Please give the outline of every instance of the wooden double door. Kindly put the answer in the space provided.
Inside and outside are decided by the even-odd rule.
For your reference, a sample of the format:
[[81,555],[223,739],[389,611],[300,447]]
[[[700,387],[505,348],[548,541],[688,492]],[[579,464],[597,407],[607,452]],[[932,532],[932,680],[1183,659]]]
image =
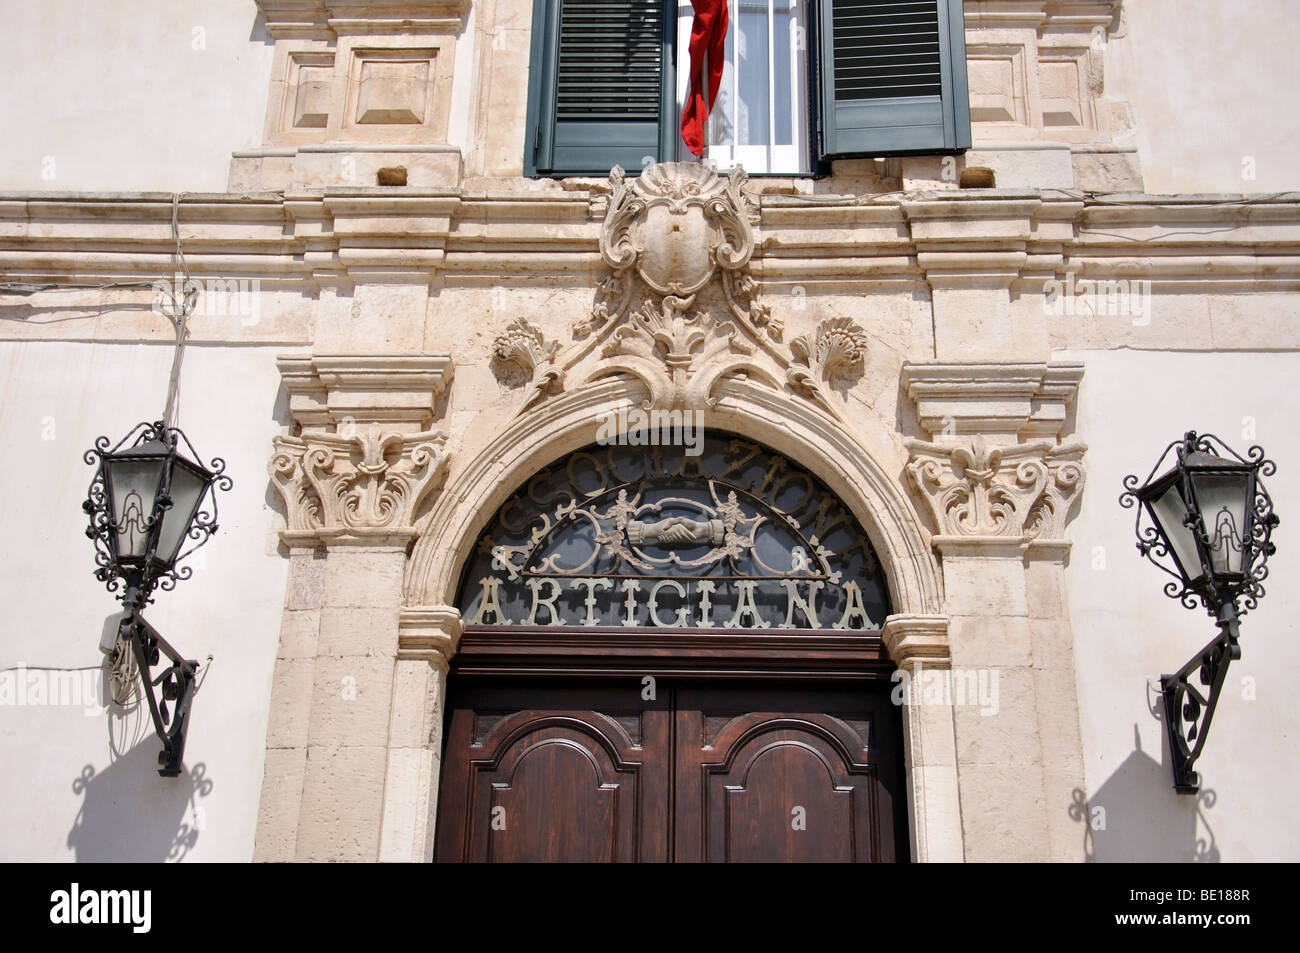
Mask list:
[[860,680],[847,683],[655,678],[652,682],[632,675],[563,679],[451,674],[434,856],[442,862],[613,861],[903,861],[908,857],[900,711],[890,703],[888,680]]

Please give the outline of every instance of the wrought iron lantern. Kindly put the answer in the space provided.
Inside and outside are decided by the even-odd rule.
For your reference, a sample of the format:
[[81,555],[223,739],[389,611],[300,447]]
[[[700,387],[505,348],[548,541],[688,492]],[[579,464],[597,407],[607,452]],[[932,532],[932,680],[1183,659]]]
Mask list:
[[[109,437],[99,437],[84,461],[98,466],[83,507],[90,520],[85,534],[96,543],[96,577],[121,598],[125,612],[118,631],[118,665],[129,664],[124,651],[129,644],[140,671],[155,728],[164,746],[159,756],[160,774],[170,778],[180,774],[186,725],[198,663],[183,658],[142,618],[141,611],[151,600],[155,587],[172,590],[177,580],[189,578],[193,569],[177,563],[207,541],[217,528],[216,489],[229,490],[232,484],[220,459],[205,467],[183,432],[160,421],[139,424],[111,449]],[[160,662],[160,653],[166,655],[171,665],[155,680],[151,668]],[[153,689],[161,685],[161,702]]]
[[[1175,674],[1161,676],[1162,694],[1173,765],[1175,790],[1186,795],[1199,791],[1199,778],[1193,767],[1204,746],[1209,726],[1230,662],[1239,658],[1239,616],[1256,607],[1264,592],[1268,558],[1275,552],[1270,534],[1279,522],[1261,478],[1275,473],[1275,465],[1259,446],[1252,446],[1243,458],[1217,437],[1189,432],[1168,445],[1142,485],[1135,474],[1125,477],[1121,505],[1136,509],[1135,527],[1139,552],[1173,579],[1165,584],[1165,593],[1191,609],[1200,603],[1216,621],[1221,633]],[[1173,467],[1157,476],[1172,451],[1175,455]],[[1189,680],[1196,674],[1204,692]]]

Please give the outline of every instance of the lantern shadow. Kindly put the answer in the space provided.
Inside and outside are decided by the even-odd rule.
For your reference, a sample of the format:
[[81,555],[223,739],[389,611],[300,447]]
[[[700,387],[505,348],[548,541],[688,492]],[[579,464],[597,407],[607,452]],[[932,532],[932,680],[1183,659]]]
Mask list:
[[1204,788],[1196,796],[1178,795],[1174,790],[1167,750],[1161,763],[1143,751],[1137,725],[1133,725],[1135,749],[1089,798],[1077,787],[1067,811],[1071,819],[1082,826],[1085,861],[1089,862],[1181,862],[1216,863],[1222,860],[1205,810],[1213,808],[1218,800],[1215,790]]
[[144,863],[181,862],[195,846],[203,828],[203,809],[197,802],[211,792],[214,783],[207,777],[204,763],[187,766],[175,779],[163,779],[157,774],[160,740],[151,732],[100,772],[88,763],[72,784],[72,790],[82,798],[82,805],[65,840],[79,863],[115,862]]

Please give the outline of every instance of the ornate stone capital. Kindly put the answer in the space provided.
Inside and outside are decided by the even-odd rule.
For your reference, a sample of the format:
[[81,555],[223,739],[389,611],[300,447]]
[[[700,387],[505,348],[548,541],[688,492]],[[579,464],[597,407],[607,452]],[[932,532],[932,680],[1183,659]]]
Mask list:
[[446,468],[446,433],[426,429],[433,417],[435,401],[452,375],[449,355],[311,355],[280,358],[277,362],[290,398],[290,412],[299,433],[277,436],[268,472],[286,507],[286,525],[281,537],[289,546],[346,545],[405,546],[416,534],[415,524],[420,507]]
[[906,470],[928,506],[938,534],[934,540],[938,548],[971,552],[972,546],[990,551],[1020,552],[1029,541],[1062,541],[1066,517],[1085,480],[1081,459],[1086,448],[1081,443],[1058,447],[1044,441],[998,447],[979,434],[967,442],[940,444],[914,440],[906,441],[910,456]]
[[446,465],[445,432],[402,434],[383,430],[373,422],[353,432],[341,434],[319,433],[304,437],[278,436],[269,472],[286,505],[286,528],[282,534],[286,543],[293,544],[313,539],[328,543],[363,541],[403,545],[415,536],[415,514]]
[[1039,443],[1004,448],[990,446],[981,434],[968,443],[942,445],[909,439],[906,444],[911,457],[906,470],[924,497],[940,535],[964,537],[1021,537],[1031,507],[1047,485],[1048,473],[1042,458],[1051,445]]
[[1064,534],[1066,519],[1085,482],[1082,458],[1086,448],[1082,443],[1060,443],[1084,370],[1079,363],[992,362],[904,363],[901,381],[916,405],[919,423],[934,439],[906,441],[910,456],[906,471],[928,506],[937,533],[933,544],[946,554],[995,554],[1020,556],[1030,547],[1042,554],[1062,554],[1069,549]]

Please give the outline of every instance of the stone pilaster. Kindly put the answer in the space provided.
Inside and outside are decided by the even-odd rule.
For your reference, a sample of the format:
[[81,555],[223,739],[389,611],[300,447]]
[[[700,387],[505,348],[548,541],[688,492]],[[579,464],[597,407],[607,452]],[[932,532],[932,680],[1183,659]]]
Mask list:
[[894,689],[906,701],[902,709],[904,744],[907,769],[912,859],[919,862],[961,862],[964,858],[956,743],[954,733],[953,708],[947,694],[928,701],[925,692],[926,672],[941,673],[951,670],[947,617],[897,614],[888,617],[881,633],[886,647],[907,683]]
[[448,663],[458,647],[462,626],[459,610],[449,606],[410,608],[401,610],[398,656],[393,691],[380,860],[398,862],[426,862],[432,859],[435,813],[437,804]]
[[1078,859],[1077,837],[1069,841],[1067,807],[1083,776],[1071,629],[1064,600],[1063,567],[1069,551],[1063,528],[1084,482],[1083,444],[1060,441],[1082,373],[1079,365],[1031,363],[906,364],[902,377],[930,439],[908,441],[907,475],[930,516],[932,544],[941,557],[949,631],[952,709],[961,801],[983,806],[962,816],[967,859]]
[[281,537],[291,552],[290,578],[272,695],[266,768],[255,855],[258,860],[374,860],[379,857],[393,705],[412,678],[398,660],[398,616],[406,551],[416,532],[417,515],[445,468],[445,434],[429,430],[436,399],[450,375],[450,360],[443,356],[320,356],[280,359],[297,433],[278,436],[269,471],[286,507],[286,524]]

